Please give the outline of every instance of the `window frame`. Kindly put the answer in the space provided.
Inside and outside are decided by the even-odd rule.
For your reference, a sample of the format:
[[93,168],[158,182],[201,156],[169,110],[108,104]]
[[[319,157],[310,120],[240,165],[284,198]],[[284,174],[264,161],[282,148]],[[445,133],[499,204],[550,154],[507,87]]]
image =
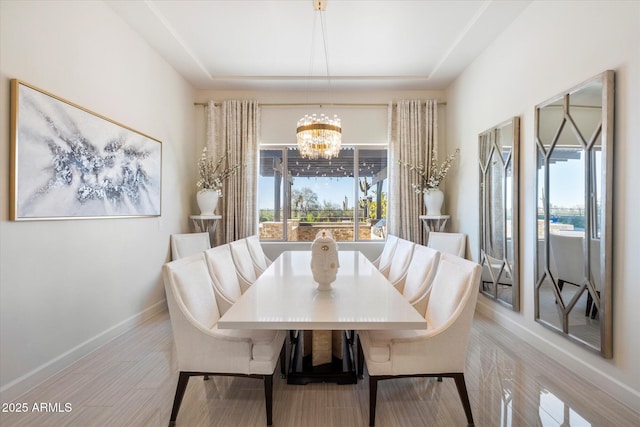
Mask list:
[[[360,239],[359,234],[359,229],[360,225],[358,219],[359,209],[357,205],[359,201],[359,188],[358,184],[360,176],[358,168],[360,153],[361,150],[385,150],[387,153],[387,171],[389,166],[389,144],[343,144],[341,149],[352,149],[354,152],[353,169],[354,188],[353,186],[354,206],[352,220],[354,224],[354,238],[353,242],[365,242],[376,241],[376,239]],[[266,240],[260,239],[261,242],[288,242],[288,228],[286,225],[289,219],[291,190],[290,186],[283,184],[282,193],[283,200],[282,207],[283,214],[281,220],[283,227],[282,239],[270,239]],[[258,165],[260,162],[262,150],[282,150],[282,158],[283,170],[288,170],[289,150],[298,148],[295,144],[259,144],[258,151]],[[260,212],[259,203],[257,203],[258,226],[260,226],[259,213]],[[258,169],[257,179],[260,180],[260,172]],[[387,202],[389,195],[389,188],[387,188]],[[316,161],[326,161],[323,158]],[[390,179],[387,172],[387,179]]]

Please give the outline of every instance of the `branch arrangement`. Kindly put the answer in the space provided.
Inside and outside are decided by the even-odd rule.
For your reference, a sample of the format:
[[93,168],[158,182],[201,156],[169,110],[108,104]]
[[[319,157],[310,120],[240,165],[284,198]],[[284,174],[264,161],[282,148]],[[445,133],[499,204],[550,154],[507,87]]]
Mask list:
[[228,151],[215,162],[207,154],[207,147],[204,147],[198,164],[200,178],[197,182],[197,187],[204,189],[212,189],[217,191],[220,196],[222,196],[222,184],[233,175],[237,173],[240,168],[245,165],[238,164],[229,166],[224,166],[225,162],[228,158],[230,153]]
[[452,165],[453,162],[461,150],[457,149],[440,164],[438,164],[437,155],[437,151],[433,150],[431,155],[429,173],[428,173],[423,164],[416,165],[399,160],[398,163],[417,173],[421,178],[421,184],[412,184],[413,191],[418,194],[427,192],[438,187],[447,174]]

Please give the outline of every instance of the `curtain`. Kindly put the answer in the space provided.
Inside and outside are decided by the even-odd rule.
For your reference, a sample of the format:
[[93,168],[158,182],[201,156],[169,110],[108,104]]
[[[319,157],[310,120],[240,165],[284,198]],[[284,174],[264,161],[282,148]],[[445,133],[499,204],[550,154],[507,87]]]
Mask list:
[[209,151],[215,159],[228,153],[226,166],[240,164],[244,166],[237,173],[224,182],[222,191],[223,195],[220,199],[217,211],[222,217],[216,230],[215,245],[234,241],[257,233],[257,189],[259,117],[259,109],[258,102],[253,100],[225,100],[218,107],[214,101],[209,101],[206,110],[207,121],[206,144]]
[[389,105],[389,201],[388,224],[389,233],[420,244],[426,244],[427,235],[418,216],[426,214],[422,194],[416,194],[410,184],[419,184],[421,177],[406,167],[399,164],[399,161],[425,165],[428,173],[432,151],[437,149],[437,100],[402,100]]

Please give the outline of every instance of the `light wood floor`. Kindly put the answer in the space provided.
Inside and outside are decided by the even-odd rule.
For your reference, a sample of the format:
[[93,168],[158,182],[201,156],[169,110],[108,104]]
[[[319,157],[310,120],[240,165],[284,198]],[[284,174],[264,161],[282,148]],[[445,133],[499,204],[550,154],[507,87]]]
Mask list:
[[[58,374],[16,401],[28,404],[29,414],[0,414],[0,423],[3,427],[18,426],[117,426],[167,426],[177,379],[176,363],[170,322],[166,311],[127,333]],[[640,416],[583,380],[564,370],[556,363],[520,339],[484,318],[476,316],[471,336],[466,377],[476,426],[640,426]],[[368,426],[368,380],[364,380],[355,385],[315,384],[303,386],[288,385],[277,374],[274,383],[273,426]],[[255,380],[219,377],[206,381],[196,377],[190,381],[177,420],[177,426],[222,426],[243,427],[265,425],[263,382]],[[380,382],[378,392],[377,426],[465,426],[466,420],[453,381],[446,378],[441,384],[432,379],[403,379]],[[33,403],[56,403],[63,410],[66,403],[71,404],[71,412],[45,413],[32,412]]]

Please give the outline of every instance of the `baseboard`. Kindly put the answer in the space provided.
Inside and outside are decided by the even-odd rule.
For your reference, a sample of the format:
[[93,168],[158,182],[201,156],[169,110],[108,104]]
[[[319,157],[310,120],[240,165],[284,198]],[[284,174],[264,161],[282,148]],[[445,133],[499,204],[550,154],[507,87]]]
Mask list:
[[163,300],[155,304],[76,346],[68,351],[33,370],[0,388],[0,401],[5,402],[11,402],[46,380],[107,343],[157,314],[167,309],[166,300]]
[[605,392],[631,409],[640,413],[640,392],[630,387],[586,362],[573,353],[574,348],[565,348],[554,343],[510,318],[495,307],[491,301],[479,297],[477,305],[477,313],[489,318],[499,325],[512,332],[539,350],[565,366],[569,370],[592,384],[597,388]]

